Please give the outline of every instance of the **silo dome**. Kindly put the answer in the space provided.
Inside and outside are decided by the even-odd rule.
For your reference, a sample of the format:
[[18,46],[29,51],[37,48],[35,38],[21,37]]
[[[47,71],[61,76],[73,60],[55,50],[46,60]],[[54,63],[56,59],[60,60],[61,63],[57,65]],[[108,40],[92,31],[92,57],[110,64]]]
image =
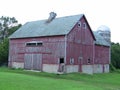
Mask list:
[[96,29],[98,30],[96,31],[109,31],[110,33],[110,28],[104,25],[102,25]]
[[103,37],[110,45],[111,42],[111,35],[110,28],[109,28],[106,26],[105,25],[101,25],[99,28],[98,26],[97,33]]

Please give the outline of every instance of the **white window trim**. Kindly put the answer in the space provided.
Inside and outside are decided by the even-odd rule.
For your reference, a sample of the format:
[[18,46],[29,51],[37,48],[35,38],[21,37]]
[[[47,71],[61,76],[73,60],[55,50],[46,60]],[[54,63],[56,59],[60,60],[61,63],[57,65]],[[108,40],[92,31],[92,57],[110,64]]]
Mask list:
[[[30,46],[26,44],[30,44],[31,43],[32,44],[32,43],[35,43],[36,45],[33,45],[33,46],[42,46],[43,45],[43,42],[42,41],[30,41],[30,42],[27,42],[25,43],[25,46]],[[41,45],[38,45],[38,43],[41,43]],[[32,45],[31,46],[32,46]]]
[[81,27],[81,23],[82,22],[78,21],[78,27]]

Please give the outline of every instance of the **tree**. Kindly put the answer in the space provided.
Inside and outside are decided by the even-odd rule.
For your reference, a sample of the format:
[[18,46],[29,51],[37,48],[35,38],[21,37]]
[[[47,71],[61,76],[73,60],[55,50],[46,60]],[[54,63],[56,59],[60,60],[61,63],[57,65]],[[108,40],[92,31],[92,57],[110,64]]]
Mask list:
[[120,69],[120,44],[118,43],[112,43],[111,50],[111,62],[112,64],[116,69]]
[[8,36],[9,36],[22,26],[23,25],[19,24],[18,25],[13,27],[9,29],[8,30]]
[[14,17],[10,18],[11,17],[6,17],[2,16],[0,19],[0,67],[2,65],[6,65],[8,62],[8,55],[9,47],[8,49],[9,45],[9,41],[8,36],[12,34],[14,32],[19,28],[21,27],[21,24],[16,23],[18,22]]
[[7,64],[8,60],[8,38],[4,39],[2,43],[0,43],[0,65]]
[[18,22],[15,18],[15,17],[10,18],[12,17],[8,17],[2,16],[0,19],[0,38],[1,40],[5,39],[8,35],[8,30],[13,27],[19,24],[16,23]]

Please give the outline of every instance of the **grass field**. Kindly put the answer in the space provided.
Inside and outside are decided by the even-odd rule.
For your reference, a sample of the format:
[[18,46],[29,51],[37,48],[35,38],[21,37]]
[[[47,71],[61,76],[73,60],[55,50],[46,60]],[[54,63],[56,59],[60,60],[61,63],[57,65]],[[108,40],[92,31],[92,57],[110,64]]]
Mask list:
[[13,70],[6,68],[0,68],[0,90],[120,90],[120,73],[116,73],[100,74],[89,75],[85,74],[76,73],[60,75],[52,74],[41,72],[35,72],[19,70]]

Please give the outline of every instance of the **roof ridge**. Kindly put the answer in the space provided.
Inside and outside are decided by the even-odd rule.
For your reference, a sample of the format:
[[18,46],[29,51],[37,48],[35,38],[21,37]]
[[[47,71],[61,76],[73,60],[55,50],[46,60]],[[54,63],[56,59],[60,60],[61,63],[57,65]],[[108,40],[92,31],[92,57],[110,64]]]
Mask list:
[[[69,15],[57,17],[53,20],[57,19],[70,17],[81,16],[82,15],[83,16],[85,14],[76,14],[78,15],[73,15],[67,16]],[[25,24],[28,23],[40,21],[44,21],[48,19],[47,17],[46,19],[36,20],[26,22]]]

